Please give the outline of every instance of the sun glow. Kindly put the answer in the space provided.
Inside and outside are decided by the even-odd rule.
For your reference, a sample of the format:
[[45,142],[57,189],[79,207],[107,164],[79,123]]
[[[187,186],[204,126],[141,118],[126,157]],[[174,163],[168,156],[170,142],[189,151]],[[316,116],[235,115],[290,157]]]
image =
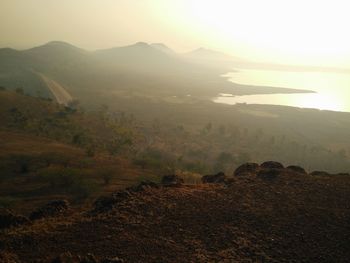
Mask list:
[[[331,1],[297,0],[284,1],[278,0],[247,0],[243,1],[225,0],[207,1],[197,0],[180,1],[174,12],[179,12],[186,21],[187,30],[191,30],[214,45],[219,45],[225,45],[224,49],[237,48],[245,49],[246,53],[257,53],[249,55],[266,56],[287,56],[291,61],[296,56],[312,60],[319,63],[318,59],[330,58],[336,61],[344,60],[344,54],[350,55],[350,39],[345,29],[350,22],[348,14],[349,1],[335,0]],[[177,17],[177,21],[182,20]]]

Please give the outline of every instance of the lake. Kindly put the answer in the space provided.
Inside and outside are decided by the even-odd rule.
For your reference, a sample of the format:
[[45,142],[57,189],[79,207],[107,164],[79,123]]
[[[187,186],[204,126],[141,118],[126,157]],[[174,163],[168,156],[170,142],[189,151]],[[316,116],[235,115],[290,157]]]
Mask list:
[[235,96],[228,94],[220,94],[214,100],[214,102],[234,105],[238,103],[257,104],[264,104],[290,106],[304,108],[314,108],[324,110],[328,110],[350,112],[350,74],[315,72],[295,72],[264,70],[240,70],[236,72],[229,73],[223,77],[228,77],[229,81],[241,84],[263,86],[282,87],[296,89],[311,90],[317,93],[271,94]]

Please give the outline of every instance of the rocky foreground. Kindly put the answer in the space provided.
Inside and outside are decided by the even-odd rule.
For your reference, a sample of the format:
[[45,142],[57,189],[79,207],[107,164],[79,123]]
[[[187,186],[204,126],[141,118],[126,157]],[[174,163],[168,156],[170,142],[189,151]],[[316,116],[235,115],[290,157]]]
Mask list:
[[203,177],[203,185],[184,185],[181,179],[175,176],[165,176],[161,185],[147,182],[109,196],[99,198],[91,208],[78,211],[69,208],[68,203],[61,201],[55,201],[33,212],[28,218],[10,213],[0,215],[0,262],[84,262],[88,263],[105,262],[276,262],[350,262],[350,176],[346,174],[330,175],[323,173],[307,174],[302,168],[294,166],[286,168],[277,163],[270,162],[262,165],[246,164],[236,170],[234,176],[228,177],[221,173]]

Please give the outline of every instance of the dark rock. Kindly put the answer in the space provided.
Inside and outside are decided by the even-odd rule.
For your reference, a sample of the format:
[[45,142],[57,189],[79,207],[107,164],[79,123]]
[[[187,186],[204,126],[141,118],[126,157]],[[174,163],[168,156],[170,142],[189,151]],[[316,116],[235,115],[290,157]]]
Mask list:
[[110,258],[102,260],[101,263],[122,263],[126,262],[118,257],[113,257],[115,258]]
[[202,177],[202,183],[225,183],[225,182],[227,178],[223,172],[219,172],[218,174],[214,175],[206,175]]
[[302,174],[307,174],[306,170],[303,168],[299,166],[298,166],[293,165],[289,166],[286,168],[294,172]]
[[88,254],[86,257],[82,258],[83,259],[79,262],[82,263],[97,263],[99,262],[93,254]]
[[183,184],[184,182],[184,180],[178,176],[176,175],[166,175],[168,176],[163,176],[162,181],[162,185],[165,186],[169,186],[167,187],[174,186],[179,186]]
[[0,251],[0,262],[3,263],[18,263],[22,262],[18,259],[17,255],[3,251]]
[[102,197],[97,198],[94,203],[93,206],[94,207],[92,212],[100,213],[108,211],[112,209],[117,202],[118,202],[116,198],[112,196],[100,196]]
[[150,181],[144,181],[139,184],[139,185],[128,188],[129,191],[136,192],[141,192],[147,189],[154,188],[159,188],[158,184],[155,183]]
[[112,209],[117,204],[125,200],[131,196],[130,192],[128,191],[120,191],[115,193],[110,196],[102,196],[97,199],[96,200],[93,205],[94,206],[93,213],[101,213],[106,212]]
[[32,220],[36,220],[48,217],[52,217],[60,215],[67,211],[69,208],[69,202],[66,200],[56,200],[50,202],[36,210],[31,213],[30,218]]
[[258,172],[257,177],[262,179],[265,180],[272,180],[276,179],[281,172],[281,169],[277,169],[271,168],[273,169],[269,168],[271,169],[263,169]]
[[78,263],[80,262],[80,258],[74,257],[70,252],[66,252],[61,254],[52,260],[51,263]]
[[283,169],[284,167],[281,163],[273,161],[269,161],[262,163],[260,166],[265,169],[265,168],[270,169]]
[[255,163],[246,163],[244,164],[243,164],[236,169],[234,173],[235,176],[242,176],[255,174],[259,171],[260,167],[259,164]]
[[339,173],[336,175],[341,176],[350,176],[350,174],[348,173]]
[[310,175],[315,176],[329,176],[331,175],[327,172],[323,171],[314,171],[310,173]]
[[0,229],[5,229],[11,227],[22,225],[26,223],[30,222],[28,218],[20,215],[16,215],[11,212],[12,211],[6,210],[2,210],[4,211],[0,211]]

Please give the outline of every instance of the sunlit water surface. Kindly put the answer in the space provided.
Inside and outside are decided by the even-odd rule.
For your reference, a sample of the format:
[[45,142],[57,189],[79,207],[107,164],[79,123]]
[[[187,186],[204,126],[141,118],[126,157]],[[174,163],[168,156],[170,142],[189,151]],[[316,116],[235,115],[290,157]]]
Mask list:
[[230,96],[230,94],[219,94],[214,101],[218,103],[231,104],[243,103],[252,104],[264,104],[290,106],[304,108],[314,108],[324,110],[343,111],[350,112],[350,74],[330,73],[306,72],[292,72],[263,70],[241,70],[238,72],[233,72],[226,75],[230,81],[241,84],[278,87],[297,89],[310,90],[317,92],[315,93],[274,94],[235,96]]

